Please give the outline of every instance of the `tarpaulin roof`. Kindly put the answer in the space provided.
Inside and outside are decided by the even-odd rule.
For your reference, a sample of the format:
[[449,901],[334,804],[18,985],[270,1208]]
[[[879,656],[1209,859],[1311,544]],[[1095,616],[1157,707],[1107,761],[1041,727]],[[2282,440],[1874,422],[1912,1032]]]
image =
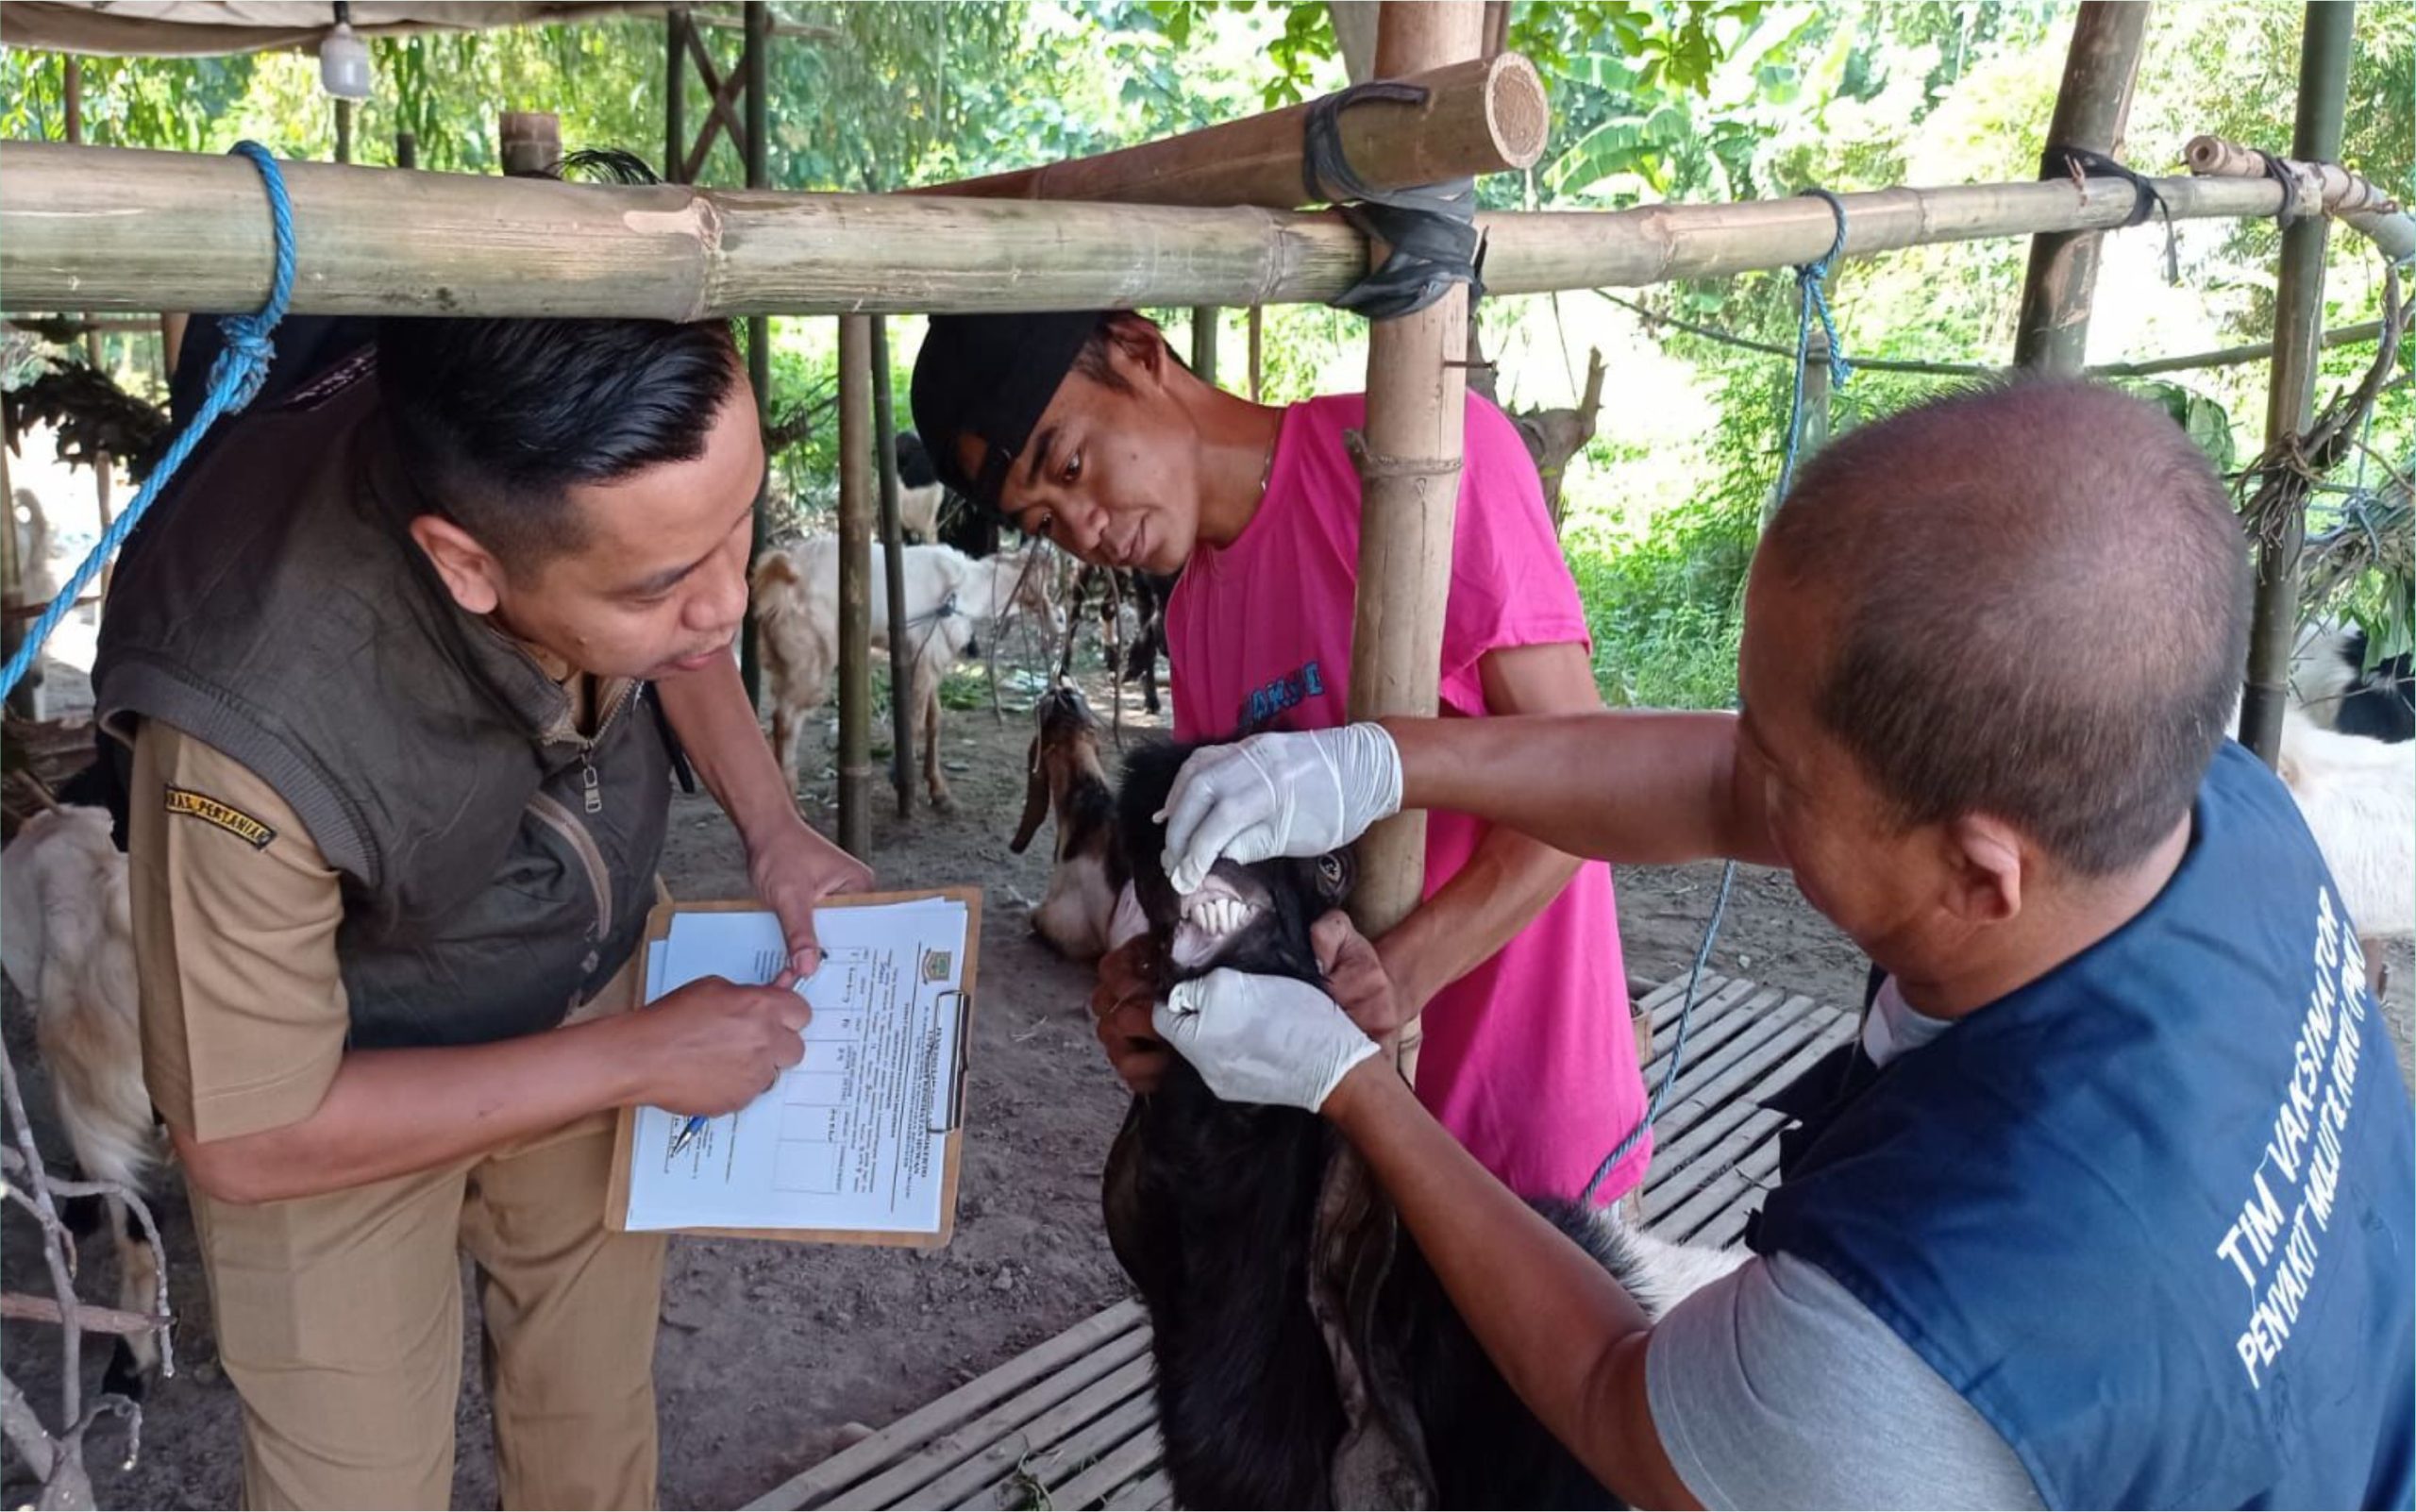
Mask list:
[[[10,0],[0,8],[0,42],[22,48],[121,56],[207,56],[314,44],[334,23],[333,6],[292,0]],[[352,28],[364,36],[431,30],[470,30],[588,19],[613,13],[661,11],[662,4],[566,3],[562,0],[534,0],[530,3],[381,3],[378,0],[354,0],[349,8]]]

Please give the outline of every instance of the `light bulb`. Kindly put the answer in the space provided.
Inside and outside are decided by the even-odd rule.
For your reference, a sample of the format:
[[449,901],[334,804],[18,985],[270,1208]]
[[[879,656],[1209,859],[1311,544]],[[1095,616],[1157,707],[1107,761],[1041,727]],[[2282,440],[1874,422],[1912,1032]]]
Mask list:
[[368,98],[372,92],[372,67],[369,48],[345,23],[339,23],[322,40],[319,50],[323,88],[327,93],[340,98],[357,100]]

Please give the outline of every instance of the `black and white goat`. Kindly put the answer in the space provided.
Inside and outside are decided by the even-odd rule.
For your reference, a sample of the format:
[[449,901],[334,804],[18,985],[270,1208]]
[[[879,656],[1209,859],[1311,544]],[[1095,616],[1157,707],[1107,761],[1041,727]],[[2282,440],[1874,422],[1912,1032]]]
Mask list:
[[2316,727],[2393,744],[2416,739],[2416,672],[2407,652],[2368,666],[2369,640],[2363,628],[2315,621],[2302,630],[2294,648],[2290,670],[2290,696]]
[[936,544],[940,539],[939,521],[947,492],[919,436],[910,429],[896,433],[894,447],[899,485],[898,504],[901,531],[921,544]]
[[[1106,1163],[1103,1201],[1110,1241],[1151,1315],[1161,1431],[1176,1504],[1194,1507],[1424,1506],[1546,1507],[1618,1504],[1519,1402],[1486,1357],[1364,1167],[1317,1117],[1297,1110],[1221,1102],[1178,1060],[1155,1093],[1135,1099]],[[1153,746],[1128,761],[1119,807],[1129,867],[1159,952],[1160,987],[1223,966],[1317,982],[1310,924],[1347,894],[1354,866],[1350,853],[1243,866],[1220,862],[1200,893],[1178,899],[1163,874],[1159,813],[1186,748]],[[1654,1240],[1567,1201],[1533,1203],[1655,1314],[1742,1261],[1743,1252],[1693,1250]]]
[[[51,1079],[56,1108],[81,1176],[141,1193],[163,1154],[143,1071],[138,988],[126,858],[112,843],[110,815],[105,809],[70,804],[34,815],[0,853],[0,966],[34,1013],[37,1045]],[[160,1281],[154,1251],[134,1230],[125,1202],[112,1197],[104,1203],[119,1260],[119,1307],[148,1314],[159,1309]],[[142,1334],[120,1336],[103,1388],[139,1399],[160,1357],[156,1338]]]
[[1010,848],[1015,855],[1025,852],[1044,820],[1053,815],[1057,831],[1048,893],[1031,914],[1033,931],[1068,961],[1093,962],[1108,949],[1112,917],[1128,875],[1118,830],[1116,798],[1100,757],[1101,728],[1078,689],[1065,684],[1043,697],[1034,707],[1036,731],[1028,752],[1027,801]]

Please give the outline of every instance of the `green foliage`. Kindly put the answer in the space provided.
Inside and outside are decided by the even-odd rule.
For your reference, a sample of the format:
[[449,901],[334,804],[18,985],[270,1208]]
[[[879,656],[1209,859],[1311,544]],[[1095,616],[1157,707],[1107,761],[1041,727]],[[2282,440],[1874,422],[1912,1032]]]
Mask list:
[[[2070,32],[2072,0],[1878,0],[1845,8],[1801,0],[1517,0],[1506,43],[1536,61],[1554,107],[1552,150],[1534,173],[1483,181],[1485,205],[1589,208],[1775,196],[1816,183],[1837,190],[2017,179],[2035,174]],[[1113,148],[1310,97],[1344,82],[1328,7],[1261,0],[948,0],[938,5],[779,0],[779,20],[810,31],[773,42],[768,176],[775,187],[860,190],[934,182]],[[1597,669],[1614,701],[1720,706],[1733,697],[1738,598],[1757,524],[1776,480],[1787,383],[1786,361],[1685,335],[1642,336],[1632,319],[1574,294],[1562,300],[1487,300],[1482,321],[1511,404],[1568,403],[1590,342],[1614,356],[1602,433],[1569,474],[1568,546],[1596,636]],[[655,15],[375,42],[378,92],[357,112],[356,158],[386,163],[396,129],[413,131],[426,168],[494,172],[496,110],[556,109],[567,147],[624,145],[654,161],[663,149],[663,25]],[[2155,8],[2123,155],[2145,171],[2170,171],[2186,138],[2203,130],[2277,148],[2289,140],[2302,10],[2251,0]],[[291,51],[215,59],[86,59],[85,99],[91,141],[215,153],[249,135],[292,157],[330,157],[334,117],[310,58]],[[2275,231],[2269,222],[2197,222],[2181,227],[2182,289],[2139,277],[2162,246],[2160,227],[2113,234],[2106,243],[2090,355],[2109,360],[2201,349],[2270,336]],[[1909,250],[1838,267],[1830,287],[1849,356],[1988,361],[2009,354],[2027,247],[2007,240]],[[2357,8],[2344,160],[2403,199],[2416,197],[2416,0],[2374,0]],[[829,321],[774,321],[772,412],[808,422],[773,465],[789,519],[814,525],[835,486],[834,342]],[[1317,306],[1267,311],[1264,391],[1271,403],[1359,386],[1365,323]],[[2225,468],[2262,448],[2264,364],[2249,364],[2135,386],[2168,409]],[[1794,338],[1794,284],[1783,274],[1657,287],[1641,295],[1652,308],[1785,345]],[[0,134],[61,136],[61,70],[58,58],[0,48]],[[2370,249],[2336,232],[2326,287],[2328,325],[2372,318],[2380,291]],[[1936,391],[1938,381],[1866,371],[1832,399],[1833,429],[1849,430]],[[2339,605],[2389,646],[2405,647],[2410,622],[2406,580],[2365,574]],[[2367,438],[2378,457],[2416,459],[2416,384],[2388,390]],[[2322,357],[2319,400],[2356,381],[2372,348],[2340,347]],[[893,358],[901,425],[918,324],[894,320]],[[705,183],[743,181],[736,147],[725,137],[702,166]],[[714,25],[698,33],[721,72],[738,65],[739,32]],[[1238,311],[1225,340],[1227,386],[1244,384]],[[708,117],[703,84],[689,77],[684,109],[692,134]],[[1188,312],[1163,311],[1180,350]]]

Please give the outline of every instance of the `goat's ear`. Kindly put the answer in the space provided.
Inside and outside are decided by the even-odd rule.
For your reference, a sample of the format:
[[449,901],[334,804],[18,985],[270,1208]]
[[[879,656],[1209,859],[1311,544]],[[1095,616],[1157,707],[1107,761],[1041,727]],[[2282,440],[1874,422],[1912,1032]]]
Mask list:
[[1011,853],[1022,854],[1028,847],[1048,812],[1050,795],[1046,766],[1041,758],[1041,741],[1036,737],[1030,743],[1027,759],[1028,770],[1026,802],[1011,845]]

